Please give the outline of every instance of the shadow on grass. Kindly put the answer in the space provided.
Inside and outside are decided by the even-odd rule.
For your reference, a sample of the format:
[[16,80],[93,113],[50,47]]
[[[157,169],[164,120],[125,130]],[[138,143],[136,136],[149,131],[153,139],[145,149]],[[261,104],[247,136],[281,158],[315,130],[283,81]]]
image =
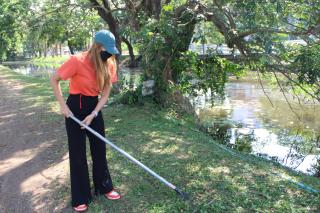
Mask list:
[[[33,212],[38,211],[47,212],[51,212],[56,203],[51,197],[53,191],[57,190],[56,187],[66,175],[63,166],[67,160],[66,156],[67,150],[65,141],[64,126],[63,118],[50,110],[49,105],[53,95],[49,95],[49,84],[43,80],[28,78],[15,73],[7,69],[0,67],[1,77],[1,82],[8,81],[0,86],[3,93],[1,97],[0,132],[1,141],[0,158],[0,183],[1,189],[0,204],[5,212]],[[62,175],[60,170],[63,170]]]
[[108,151],[111,170],[115,182],[125,194],[123,201],[115,203],[111,202],[100,203],[97,208],[104,208],[111,212],[220,212],[277,211],[289,212],[293,209],[304,212],[317,212],[319,207],[319,195],[306,192],[296,188],[286,181],[271,175],[268,171],[287,173],[300,178],[314,185],[320,183],[316,178],[291,173],[281,166],[273,166],[267,162],[256,159],[256,163],[238,158],[219,148],[210,137],[200,132],[192,131],[190,127],[176,124],[164,119],[167,115],[155,112],[153,108],[143,107],[144,108],[121,106],[115,106],[104,111],[107,129],[107,137],[113,140],[115,144],[127,151],[136,158],[172,183],[185,190],[192,196],[192,202],[183,202],[173,191],[114,151]]

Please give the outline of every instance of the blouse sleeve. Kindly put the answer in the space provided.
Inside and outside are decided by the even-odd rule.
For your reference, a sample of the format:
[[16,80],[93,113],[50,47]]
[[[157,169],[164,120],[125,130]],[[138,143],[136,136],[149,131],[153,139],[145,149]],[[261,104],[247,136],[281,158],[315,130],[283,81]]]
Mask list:
[[115,65],[112,63],[110,63],[108,68],[108,72],[109,71],[112,83],[116,83],[118,80],[118,78]]
[[68,60],[63,63],[57,71],[58,76],[63,80],[66,80],[70,78],[76,74],[77,66],[77,58],[76,60],[75,56],[71,56]]

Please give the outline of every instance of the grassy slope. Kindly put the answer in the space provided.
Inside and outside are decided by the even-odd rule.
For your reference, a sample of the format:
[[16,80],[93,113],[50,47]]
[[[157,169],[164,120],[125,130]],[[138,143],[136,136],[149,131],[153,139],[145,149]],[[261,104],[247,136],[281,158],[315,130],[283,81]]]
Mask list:
[[[122,201],[107,201],[101,197],[96,198],[90,207],[90,212],[135,212],[316,212],[320,211],[320,195],[309,193],[299,189],[291,183],[271,174],[271,172],[277,172],[285,174],[298,181],[302,181],[316,188],[320,189],[320,180],[315,178],[291,172],[278,165],[274,165],[269,162],[250,156],[241,155],[241,157],[234,156],[222,149],[207,135],[196,130],[191,118],[187,116],[179,117],[179,122],[173,122],[178,116],[169,109],[160,111],[155,105],[148,105],[136,107],[121,105],[112,105],[103,110],[105,120],[107,136],[112,141],[172,183],[189,193],[192,197],[191,201],[183,202],[173,191],[147,174],[141,169],[110,148],[107,153],[109,165],[114,184],[123,193]],[[0,66],[0,74],[5,75],[9,79],[21,82],[26,88],[23,93],[27,102],[34,105],[48,104],[50,110],[57,110],[48,80],[36,79],[22,76]],[[69,199],[68,187],[62,187],[66,193],[60,193],[59,199]],[[62,118],[53,112],[51,118],[47,118],[48,122]],[[66,82],[63,89],[66,93]]]

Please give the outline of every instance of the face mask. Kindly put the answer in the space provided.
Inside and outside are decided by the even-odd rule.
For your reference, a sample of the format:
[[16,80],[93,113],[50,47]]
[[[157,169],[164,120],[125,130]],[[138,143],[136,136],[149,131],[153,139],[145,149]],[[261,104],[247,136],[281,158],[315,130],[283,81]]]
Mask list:
[[111,54],[106,51],[101,51],[100,54],[101,58],[103,62],[106,62],[108,58],[109,58],[113,55]]

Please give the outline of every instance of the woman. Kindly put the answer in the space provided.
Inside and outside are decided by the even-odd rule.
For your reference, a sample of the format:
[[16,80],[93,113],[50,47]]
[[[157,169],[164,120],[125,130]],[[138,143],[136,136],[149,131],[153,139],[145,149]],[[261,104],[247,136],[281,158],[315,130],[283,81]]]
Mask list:
[[[79,212],[86,211],[92,198],[91,194],[89,176],[86,155],[86,134],[90,142],[90,148],[93,164],[92,172],[95,194],[102,194],[107,198],[113,200],[120,199],[120,194],[113,189],[112,181],[108,169],[106,157],[106,148],[105,143],[68,117],[72,114],[84,123],[92,128],[100,134],[104,136],[104,123],[101,111],[100,111],[107,101],[111,90],[112,83],[117,82],[115,54],[119,54],[115,44],[115,39],[113,34],[106,30],[101,30],[96,33],[94,37],[94,42],[90,50],[71,57],[60,67],[50,80],[56,98],[60,105],[61,113],[66,117],[65,121],[68,139],[71,185],[72,205],[75,211]],[[65,104],[61,91],[59,81],[70,79],[69,90],[69,96]],[[100,93],[101,95],[100,99],[97,98]]]

